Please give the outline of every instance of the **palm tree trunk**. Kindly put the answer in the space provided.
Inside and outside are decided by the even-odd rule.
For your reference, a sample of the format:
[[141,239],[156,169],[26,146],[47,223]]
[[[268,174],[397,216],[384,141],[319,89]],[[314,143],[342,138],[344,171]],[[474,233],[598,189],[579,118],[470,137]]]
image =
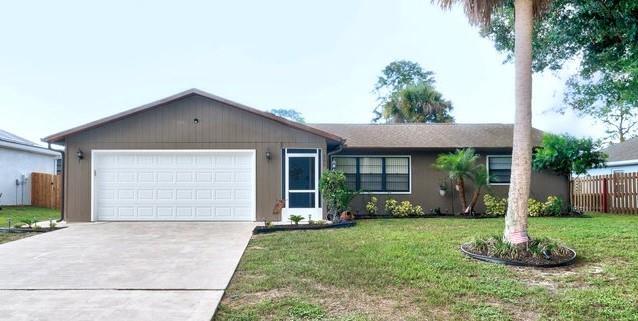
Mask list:
[[474,208],[475,208],[478,201],[478,197],[480,196],[481,189],[479,186],[474,192],[469,205],[464,212],[472,214],[470,213],[472,213]]
[[462,204],[462,208],[463,210],[466,209],[467,205],[467,202],[465,192],[464,184],[464,180],[461,176],[461,178],[459,178],[457,183],[459,188],[458,188],[460,196],[460,200]]
[[513,135],[512,170],[507,213],[505,219],[504,240],[512,244],[526,244],[529,240],[527,232],[528,222],[528,213],[527,204],[530,188],[532,147],[531,136],[532,110],[531,106],[532,92],[532,72],[531,68],[532,58],[533,0],[515,0],[515,93],[516,97],[515,120]]

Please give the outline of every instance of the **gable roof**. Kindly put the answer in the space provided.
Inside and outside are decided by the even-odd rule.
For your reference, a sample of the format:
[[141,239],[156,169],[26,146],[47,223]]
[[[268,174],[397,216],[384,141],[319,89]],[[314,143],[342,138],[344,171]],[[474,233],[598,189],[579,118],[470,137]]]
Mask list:
[[[345,148],[463,148],[467,147],[478,148],[511,148],[513,139],[513,124],[465,124],[455,123],[436,124],[412,123],[410,124],[309,124],[313,127],[336,134],[346,139]],[[533,129],[532,137],[535,146],[540,144],[543,132],[537,129]]]
[[54,134],[48,136],[42,139],[44,142],[53,143],[62,141],[68,136],[115,121],[143,112],[173,101],[192,95],[198,95],[227,105],[259,116],[264,117],[287,126],[311,133],[316,135],[338,143],[344,141],[341,137],[325,131],[300,123],[288,120],[268,112],[263,111],[223,98],[198,89],[193,88],[165,98],[134,108],[82,125]]
[[608,155],[608,162],[613,162],[633,160],[638,160],[638,137],[636,137],[625,141],[625,142],[613,144],[602,150]]

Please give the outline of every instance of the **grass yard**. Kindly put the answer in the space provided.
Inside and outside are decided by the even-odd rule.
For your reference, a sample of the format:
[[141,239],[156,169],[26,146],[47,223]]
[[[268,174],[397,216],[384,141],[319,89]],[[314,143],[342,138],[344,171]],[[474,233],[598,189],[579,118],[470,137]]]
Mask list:
[[530,234],[558,238],[577,251],[579,259],[575,266],[553,269],[524,269],[477,262],[464,257],[459,253],[458,246],[476,235],[501,234],[503,219],[469,220],[446,218],[359,221],[355,228],[304,232],[285,232],[253,237],[214,319],[218,321],[281,320],[498,320],[638,320],[638,216],[592,214],[592,218],[530,218]]
[[[43,221],[51,219],[58,220],[60,217],[60,210],[27,206],[4,206],[0,212],[0,227],[9,227],[9,219],[12,225],[20,224],[20,221],[24,219],[32,219],[34,218],[39,221]],[[0,233],[0,244],[24,238],[38,234],[39,233]]]
[[56,220],[60,220],[60,210],[54,209],[36,207],[26,206],[4,206],[0,212],[0,227],[8,227],[8,222],[10,218],[12,225],[19,224],[21,220],[26,219],[32,219],[34,218],[39,221],[46,221],[50,219]]

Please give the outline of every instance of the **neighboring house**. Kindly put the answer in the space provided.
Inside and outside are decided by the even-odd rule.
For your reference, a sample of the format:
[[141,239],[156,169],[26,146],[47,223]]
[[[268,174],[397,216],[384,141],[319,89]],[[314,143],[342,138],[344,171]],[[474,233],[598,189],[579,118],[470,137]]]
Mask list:
[[600,168],[589,169],[587,173],[589,175],[602,175],[618,173],[627,173],[638,172],[638,137],[635,137],[624,142],[611,145],[604,149],[603,150],[608,156],[606,167]]
[[60,153],[40,146],[35,143],[0,129],[0,192],[2,195],[0,198],[0,205],[31,205],[31,172],[37,172],[55,174],[57,166],[61,160]]
[[[66,146],[64,206],[66,221],[146,220],[183,220],[246,221],[285,220],[293,213],[317,219],[326,215],[318,189],[320,173],[333,164],[346,172],[353,187],[381,195],[411,200],[427,209],[439,207],[451,211],[451,194],[444,197],[439,196],[439,183],[445,180],[446,174],[433,170],[432,164],[437,154],[464,147],[475,147],[489,166],[494,178],[493,184],[494,192],[505,196],[509,177],[512,126],[496,124],[472,125],[458,124],[436,125],[307,125],[298,123],[212,95],[194,89],[47,137],[43,141]],[[548,195],[567,196],[567,179],[544,173],[534,173],[532,182],[532,195],[542,199]],[[282,214],[273,215],[273,207],[278,199],[285,199],[286,207]],[[365,195],[356,201],[359,206],[366,200]],[[535,131],[535,141],[540,141],[540,131]]]

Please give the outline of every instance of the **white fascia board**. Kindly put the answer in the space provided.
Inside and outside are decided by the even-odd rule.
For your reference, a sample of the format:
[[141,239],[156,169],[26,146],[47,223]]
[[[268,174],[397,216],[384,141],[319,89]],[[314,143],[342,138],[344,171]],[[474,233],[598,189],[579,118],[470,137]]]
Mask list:
[[4,141],[0,141],[0,147],[28,152],[45,155],[54,157],[55,158],[61,158],[61,153],[47,149],[43,147],[31,146],[20,144]]

